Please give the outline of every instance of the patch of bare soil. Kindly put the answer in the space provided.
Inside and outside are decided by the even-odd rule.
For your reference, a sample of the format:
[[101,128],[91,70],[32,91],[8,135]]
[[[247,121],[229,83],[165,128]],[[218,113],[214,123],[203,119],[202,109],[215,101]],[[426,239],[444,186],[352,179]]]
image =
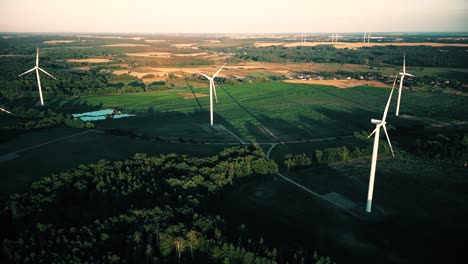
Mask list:
[[72,43],[77,41],[73,40],[48,40],[50,41],[45,41],[42,43],[47,44],[52,44],[67,43]]
[[391,86],[385,84],[377,81],[372,81],[356,80],[352,79],[350,80],[285,80],[284,82],[292,83],[313,84],[323,85],[334,86],[338,88],[342,88],[344,89],[359,86],[367,85],[375,87],[390,88]]
[[206,97],[208,96],[207,94],[195,93],[196,94],[190,93],[177,93],[180,95],[184,97],[184,99],[193,99],[202,97]]

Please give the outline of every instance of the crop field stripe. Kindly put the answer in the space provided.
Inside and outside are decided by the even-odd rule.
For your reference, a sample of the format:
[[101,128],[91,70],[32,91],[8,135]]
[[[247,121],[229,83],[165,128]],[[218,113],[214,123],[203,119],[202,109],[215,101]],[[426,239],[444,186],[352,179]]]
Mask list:
[[82,132],[78,133],[68,136],[57,139],[43,143],[30,147],[19,150],[5,155],[8,155],[22,152],[35,148],[49,144],[66,139],[80,135],[91,132],[101,133],[105,133],[104,132],[97,130],[92,129]]

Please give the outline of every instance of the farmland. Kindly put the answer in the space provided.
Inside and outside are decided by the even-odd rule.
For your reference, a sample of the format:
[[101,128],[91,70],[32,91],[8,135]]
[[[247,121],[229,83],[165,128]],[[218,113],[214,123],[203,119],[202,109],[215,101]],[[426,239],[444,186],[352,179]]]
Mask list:
[[[195,249],[198,261],[216,260],[204,250],[215,245],[233,245],[270,260],[293,263],[312,260],[315,251],[338,262],[387,263],[406,263],[455,260],[461,255],[468,197],[464,191],[468,186],[464,149],[468,130],[466,42],[452,39],[429,42],[418,35],[409,37],[407,41],[394,42],[393,35],[384,36],[382,43],[359,44],[362,35],[349,35],[342,44],[330,45],[325,34],[315,36],[314,42],[300,44],[296,35],[192,35],[188,36],[160,35],[83,35],[77,36],[29,36],[0,39],[0,106],[11,110],[14,115],[0,114],[1,135],[0,152],[0,200],[9,207],[27,208],[23,217],[50,202],[22,232],[0,230],[12,239],[27,236],[42,217],[51,240],[60,230],[73,239],[60,221],[84,218],[73,222],[78,228],[95,229],[94,221],[116,222],[116,216],[134,214],[140,217],[159,203],[166,204],[165,212],[177,221],[199,235],[206,248]],[[406,52],[407,71],[416,75],[404,81],[400,117],[395,116],[395,91],[386,122],[396,155],[394,160],[385,147],[379,155],[374,210],[371,215],[363,212],[369,176],[371,139],[366,137],[374,128],[369,119],[381,117],[394,77],[401,70],[402,52]],[[35,76],[15,77],[33,65],[36,45],[40,48],[41,66],[58,79],[42,78],[46,107],[38,107]],[[75,120],[69,114],[102,110],[131,115],[125,118],[86,122]],[[212,74],[226,61],[226,65],[215,80],[218,102],[214,104],[214,127],[209,124],[209,83],[199,72]],[[316,153],[328,149],[345,149],[360,154],[348,155],[345,160],[320,162],[314,159]],[[311,157],[312,164],[290,168],[286,164],[287,157],[292,155]],[[161,238],[168,234],[177,239],[190,230],[167,228]],[[195,223],[201,219],[216,222],[203,233]],[[28,248],[19,246],[20,240],[12,240],[8,250],[24,253]],[[175,254],[173,242],[165,252],[160,244],[153,254]],[[123,245],[121,238],[108,230],[113,245]],[[181,262],[191,261],[188,246]],[[130,260],[109,246],[108,251]],[[59,214],[51,211],[54,205],[65,213]],[[135,230],[129,228],[133,241],[137,241]],[[101,201],[116,201],[109,208]]]

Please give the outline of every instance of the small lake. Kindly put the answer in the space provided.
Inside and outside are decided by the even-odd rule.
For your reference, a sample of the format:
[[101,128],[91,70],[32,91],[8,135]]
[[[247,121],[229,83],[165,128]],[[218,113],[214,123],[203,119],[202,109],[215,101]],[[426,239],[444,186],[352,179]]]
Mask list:
[[75,118],[79,118],[83,121],[96,121],[108,119],[115,119],[124,118],[128,117],[135,116],[134,114],[114,114],[114,110],[112,109],[105,109],[101,110],[82,113],[74,114],[71,115]]

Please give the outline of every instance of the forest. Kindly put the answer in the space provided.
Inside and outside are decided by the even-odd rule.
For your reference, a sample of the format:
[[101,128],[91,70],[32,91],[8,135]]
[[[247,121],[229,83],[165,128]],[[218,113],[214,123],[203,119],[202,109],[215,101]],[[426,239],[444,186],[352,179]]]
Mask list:
[[[436,67],[459,68],[464,68],[468,67],[468,63],[465,48],[459,47],[442,47],[444,48],[423,46],[409,47],[388,46],[376,47],[365,47],[357,49],[337,49],[330,45],[322,45],[313,47],[303,47],[299,46],[294,48],[281,47],[277,46],[267,47],[243,47],[236,53],[236,57],[243,60],[280,63],[288,62],[307,63],[330,63],[353,64],[377,66],[400,66],[402,54],[407,53],[407,60],[411,62],[411,67]],[[222,49],[228,51],[227,48]]]
[[113,162],[102,160],[95,164],[82,165],[75,169],[45,178],[33,184],[28,192],[14,195],[2,204],[1,218],[1,236],[7,238],[3,245],[8,258],[15,263],[240,263],[263,263],[312,261],[318,263],[331,263],[328,258],[319,258],[316,253],[307,255],[286,249],[275,249],[260,237],[253,237],[246,226],[240,226],[237,232],[225,230],[224,220],[210,207],[210,201],[251,177],[263,177],[277,172],[277,164],[264,158],[264,153],[254,147],[235,147],[226,149],[214,157],[196,158],[171,154],[156,156],[136,155],[131,159]]

